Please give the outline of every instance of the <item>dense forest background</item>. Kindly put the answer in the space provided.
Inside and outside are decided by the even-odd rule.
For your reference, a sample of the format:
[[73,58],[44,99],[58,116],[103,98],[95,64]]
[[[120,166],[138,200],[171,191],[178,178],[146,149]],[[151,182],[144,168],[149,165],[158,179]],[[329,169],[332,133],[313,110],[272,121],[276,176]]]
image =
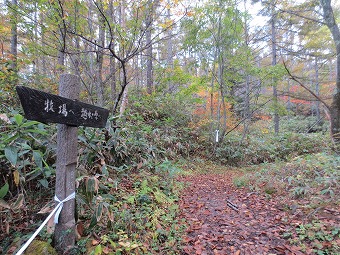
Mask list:
[[[117,254],[179,254],[184,223],[177,217],[181,184],[176,181],[177,174],[200,168],[207,162],[226,167],[241,167],[245,174],[234,180],[236,186],[247,186],[264,190],[269,195],[285,188],[286,195],[296,198],[319,197],[321,201],[313,201],[315,209],[330,205],[336,209],[339,205],[335,198],[339,195],[339,159],[338,152],[340,121],[340,34],[339,29],[340,1],[321,0],[295,1],[218,0],[202,1],[172,0],[83,0],[0,1],[0,132],[0,229],[0,252],[7,253],[14,252],[27,237],[46,212],[51,211],[55,177],[56,125],[47,125],[25,119],[14,88],[19,84],[58,95],[59,76],[63,73],[75,74],[81,78],[81,101],[110,109],[110,116],[105,129],[79,128],[77,195],[78,243],[73,254],[83,254],[90,250],[94,255],[113,251]],[[310,239],[307,244],[322,254],[336,254],[340,242],[320,248]],[[322,227],[323,235],[332,239],[339,238],[340,228],[326,222]],[[51,242],[51,231],[47,228],[39,239]]]

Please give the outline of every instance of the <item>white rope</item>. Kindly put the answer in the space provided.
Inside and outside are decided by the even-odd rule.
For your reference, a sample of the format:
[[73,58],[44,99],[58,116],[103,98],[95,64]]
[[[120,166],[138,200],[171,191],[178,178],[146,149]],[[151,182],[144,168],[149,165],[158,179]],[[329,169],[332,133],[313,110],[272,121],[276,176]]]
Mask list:
[[75,192],[74,192],[71,194],[63,200],[61,202],[55,195],[54,199],[58,202],[58,204],[54,209],[48,216],[42,224],[35,232],[25,244],[15,255],[21,255],[27,248],[38,234],[51,218],[55,213],[54,221],[57,225],[58,221],[58,219],[64,203],[70,200],[75,198]]
[[63,207],[63,203],[75,198],[75,192],[74,192],[68,196],[68,197],[61,201],[60,201],[56,195],[55,194],[54,200],[60,203],[56,206],[60,206],[59,207],[56,212],[55,214],[54,221],[55,224],[58,224],[59,216],[61,211]]

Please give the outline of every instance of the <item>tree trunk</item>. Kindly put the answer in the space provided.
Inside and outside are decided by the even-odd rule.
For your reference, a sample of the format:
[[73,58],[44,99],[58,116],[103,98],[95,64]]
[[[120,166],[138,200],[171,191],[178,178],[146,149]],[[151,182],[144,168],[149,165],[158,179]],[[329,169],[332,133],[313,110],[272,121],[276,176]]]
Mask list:
[[128,103],[128,88],[125,88],[125,89],[122,96],[120,108],[119,113],[120,111],[119,116],[120,117],[124,114],[126,107]]
[[335,93],[333,96],[333,101],[331,107],[330,115],[331,119],[331,130],[334,141],[336,144],[340,144],[340,30],[335,20],[333,10],[331,4],[331,0],[320,0],[320,3],[323,9],[323,16],[325,24],[327,25],[331,32],[336,48],[336,88]]
[[[316,95],[320,96],[319,76],[318,59],[318,58],[319,57],[315,57],[315,91]],[[315,103],[315,111],[317,119],[318,123],[321,117],[320,114],[320,102],[318,99]]]
[[61,20],[59,25],[60,41],[59,49],[57,59],[58,57],[58,65],[57,70],[60,75],[64,70],[65,62],[66,53],[65,55],[66,49],[66,30],[65,23],[62,22],[62,20],[64,16],[64,10],[61,8],[63,8],[61,5],[60,14],[59,12],[60,17],[59,17]]
[[[111,100],[113,103],[113,105],[115,101],[117,96],[117,85],[116,74],[117,70],[116,63],[116,59],[111,54],[110,59],[110,73],[111,77],[110,81],[111,95]],[[113,5],[113,1],[110,1],[109,10],[109,17],[113,20],[114,20],[114,16],[115,14]],[[110,34],[109,34],[109,36],[114,36]]]
[[[245,81],[245,89],[244,108],[244,116],[243,114],[244,122],[244,127],[243,131],[242,140],[242,142],[248,132],[250,121],[250,76],[246,70],[245,71],[246,78]],[[248,24],[247,15],[245,15],[244,20],[244,27],[245,31],[244,46],[246,48],[248,48],[249,43],[249,39],[248,28],[249,30]],[[247,13],[247,9],[246,0],[244,0],[243,5],[244,3],[244,9]],[[247,55],[247,63],[249,63],[250,62],[249,55]]]
[[111,93],[111,98],[112,102],[116,102],[115,101],[117,97],[117,89],[116,72],[117,72],[116,67],[116,62],[114,57],[112,56],[110,56],[110,72],[111,76],[112,76],[110,81]]
[[153,72],[152,53],[153,49],[152,44],[152,20],[153,22],[152,0],[148,0],[148,8],[149,8],[146,20],[146,35],[145,33],[146,39],[146,44],[148,48],[146,49],[147,63],[146,78],[147,92],[149,94],[151,94],[153,90]]
[[[169,28],[167,32],[168,39],[167,40],[167,69],[169,70],[168,75],[171,75],[172,71],[174,67],[173,54],[173,43],[172,32],[172,28]],[[169,92],[171,92],[176,89],[174,86],[173,81],[172,83],[170,76],[168,82],[168,88]],[[171,7],[170,9],[171,2],[172,1],[168,0],[168,5],[169,5],[166,16],[167,20],[171,20]]]
[[217,60],[217,46],[214,53],[214,58],[212,62],[211,80],[210,97],[210,116],[211,120],[210,127],[210,133],[213,134],[214,132],[214,102],[215,84],[215,71],[216,69],[215,64]]
[[[275,25],[276,21],[276,14],[274,10],[274,5],[272,8],[271,26],[271,30],[272,50],[272,66],[275,66],[277,63],[277,59],[276,40],[276,29]],[[274,130],[275,134],[278,134],[279,132],[279,121],[278,108],[277,110],[278,104],[278,98],[277,85],[277,81],[275,80],[273,80],[273,90],[274,108]]]
[[11,41],[10,39],[11,47],[11,57],[12,59],[11,68],[15,75],[15,79],[14,84],[15,86],[17,83],[17,76],[18,72],[17,57],[18,36],[17,27],[17,20],[18,16],[17,13],[17,9],[18,5],[17,0],[12,0],[11,5],[11,11],[12,9],[11,17]]
[[[47,57],[44,53],[41,58],[41,73],[44,75],[50,75],[50,72],[47,71],[48,59],[47,61],[48,55]],[[45,32],[43,28],[43,26],[42,24],[40,28],[41,32],[41,43],[42,47],[46,47],[46,37]],[[40,13],[40,23],[43,24],[44,24],[45,20],[45,15],[42,13]]]
[[[104,55],[103,48],[105,44],[105,20],[103,16],[104,15],[99,14],[98,38],[98,43],[99,47],[97,47],[96,54],[96,64],[95,83],[97,95],[97,105],[101,107],[103,107],[104,103],[104,99],[103,82],[102,74]],[[100,3],[101,7],[102,9],[102,3]]]

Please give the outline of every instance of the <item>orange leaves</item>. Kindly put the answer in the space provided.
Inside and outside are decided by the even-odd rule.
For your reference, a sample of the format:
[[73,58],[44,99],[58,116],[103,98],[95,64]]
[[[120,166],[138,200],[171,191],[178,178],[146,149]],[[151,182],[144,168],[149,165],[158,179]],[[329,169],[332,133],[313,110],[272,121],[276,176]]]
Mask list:
[[[198,123],[192,124],[196,127],[201,127],[211,123],[212,120],[211,115],[212,112],[215,117],[219,111],[221,117],[226,113],[227,117],[227,127],[233,127],[236,122],[232,110],[232,104],[226,100],[224,108],[220,96],[219,92],[214,92],[212,93],[204,89],[202,89],[196,93],[200,99],[202,99],[203,103],[197,104],[194,114],[197,117]],[[223,128],[223,118],[221,118],[220,123]]]
[[193,15],[196,14],[192,11],[188,11],[186,15],[189,17],[195,16]]

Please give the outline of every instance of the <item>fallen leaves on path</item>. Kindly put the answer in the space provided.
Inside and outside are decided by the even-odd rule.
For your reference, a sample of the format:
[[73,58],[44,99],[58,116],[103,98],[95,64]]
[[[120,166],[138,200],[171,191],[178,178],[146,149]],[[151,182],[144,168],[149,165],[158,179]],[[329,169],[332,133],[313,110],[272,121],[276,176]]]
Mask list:
[[228,254],[235,255],[273,255],[290,254],[294,255],[307,254],[300,251],[297,247],[291,246],[280,236],[286,230],[287,213],[279,208],[276,201],[265,196],[243,189],[238,189],[233,186],[232,181],[232,174],[226,173],[224,174],[204,174],[180,177],[182,182],[188,183],[188,186],[183,192],[180,203],[182,217],[187,220],[188,228],[184,241],[183,254],[214,255],[224,255]]

